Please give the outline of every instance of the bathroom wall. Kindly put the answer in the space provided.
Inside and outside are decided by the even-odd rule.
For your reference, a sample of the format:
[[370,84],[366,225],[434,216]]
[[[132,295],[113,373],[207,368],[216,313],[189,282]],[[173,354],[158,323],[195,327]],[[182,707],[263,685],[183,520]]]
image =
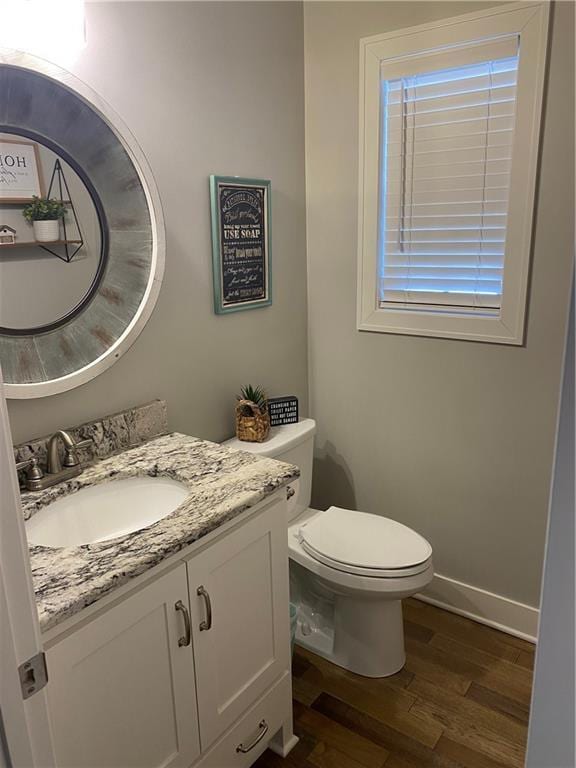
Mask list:
[[[168,402],[169,428],[218,441],[233,433],[234,394],[243,383],[262,383],[271,395],[296,394],[305,414],[307,407],[303,42],[302,4],[289,2],[112,2],[87,4],[87,46],[71,70],[95,90],[118,112],[144,150],[156,178],[164,208],[167,236],[166,274],[156,309],[136,343],[112,368],[82,387],[45,399],[8,402],[14,442],[46,434],[63,425],[82,422],[160,397]],[[208,177],[210,173],[268,178],[272,181],[272,254],[273,306],[219,317],[213,313]]]
[[358,60],[359,38],[484,8],[496,3],[450,2],[314,2],[305,4],[307,231],[309,271],[309,357],[311,412],[318,422],[313,502],[319,506],[336,504],[391,516],[417,529],[432,542],[437,573],[531,606],[538,606],[573,249],[573,27],[573,4],[557,3],[553,13],[550,63],[544,125],[526,344],[519,347],[356,331],[356,289],[358,133]]

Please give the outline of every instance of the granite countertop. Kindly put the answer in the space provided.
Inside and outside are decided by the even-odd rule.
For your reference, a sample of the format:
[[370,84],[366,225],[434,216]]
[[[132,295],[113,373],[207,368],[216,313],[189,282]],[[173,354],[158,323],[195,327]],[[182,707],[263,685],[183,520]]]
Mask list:
[[297,467],[177,433],[172,433],[100,461],[84,470],[81,475],[41,492],[22,492],[22,503],[25,520],[56,499],[92,485],[117,479],[139,476],[166,476],[190,486],[190,494],[174,512],[147,528],[104,542],[67,548],[52,548],[30,545],[30,555],[33,580],[41,630],[46,631],[209,533],[254,505],[300,474]]

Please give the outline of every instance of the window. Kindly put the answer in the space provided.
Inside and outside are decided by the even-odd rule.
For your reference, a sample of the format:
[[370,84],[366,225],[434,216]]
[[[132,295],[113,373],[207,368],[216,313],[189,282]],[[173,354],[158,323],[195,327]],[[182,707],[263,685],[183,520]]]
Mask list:
[[515,50],[510,57],[483,61],[465,66],[383,81],[382,192],[380,258],[380,307],[419,308],[437,310],[459,306],[462,311],[496,312],[500,309],[509,190],[518,58]]
[[526,297],[547,22],[547,5],[522,5],[446,20],[442,23],[363,40],[361,47],[361,130],[358,324],[361,330],[440,336],[522,344]]

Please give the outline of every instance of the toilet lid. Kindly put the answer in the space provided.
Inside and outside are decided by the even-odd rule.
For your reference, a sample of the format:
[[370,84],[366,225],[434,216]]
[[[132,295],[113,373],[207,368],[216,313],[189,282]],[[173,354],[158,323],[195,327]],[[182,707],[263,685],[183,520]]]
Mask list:
[[319,514],[300,527],[298,537],[302,548],[314,558],[334,568],[361,575],[388,577],[406,576],[422,572],[428,566],[432,553],[432,547],[424,538],[403,524],[381,516],[331,506],[326,512]]

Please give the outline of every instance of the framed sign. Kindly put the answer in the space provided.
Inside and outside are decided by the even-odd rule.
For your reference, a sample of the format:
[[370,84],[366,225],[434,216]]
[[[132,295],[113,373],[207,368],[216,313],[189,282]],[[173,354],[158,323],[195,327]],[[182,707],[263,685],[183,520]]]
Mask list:
[[33,196],[42,197],[44,194],[37,143],[0,139],[0,203],[23,203],[30,202]]
[[211,175],[210,182],[212,229],[214,299],[215,313],[220,314],[271,305],[270,254],[270,181]]

